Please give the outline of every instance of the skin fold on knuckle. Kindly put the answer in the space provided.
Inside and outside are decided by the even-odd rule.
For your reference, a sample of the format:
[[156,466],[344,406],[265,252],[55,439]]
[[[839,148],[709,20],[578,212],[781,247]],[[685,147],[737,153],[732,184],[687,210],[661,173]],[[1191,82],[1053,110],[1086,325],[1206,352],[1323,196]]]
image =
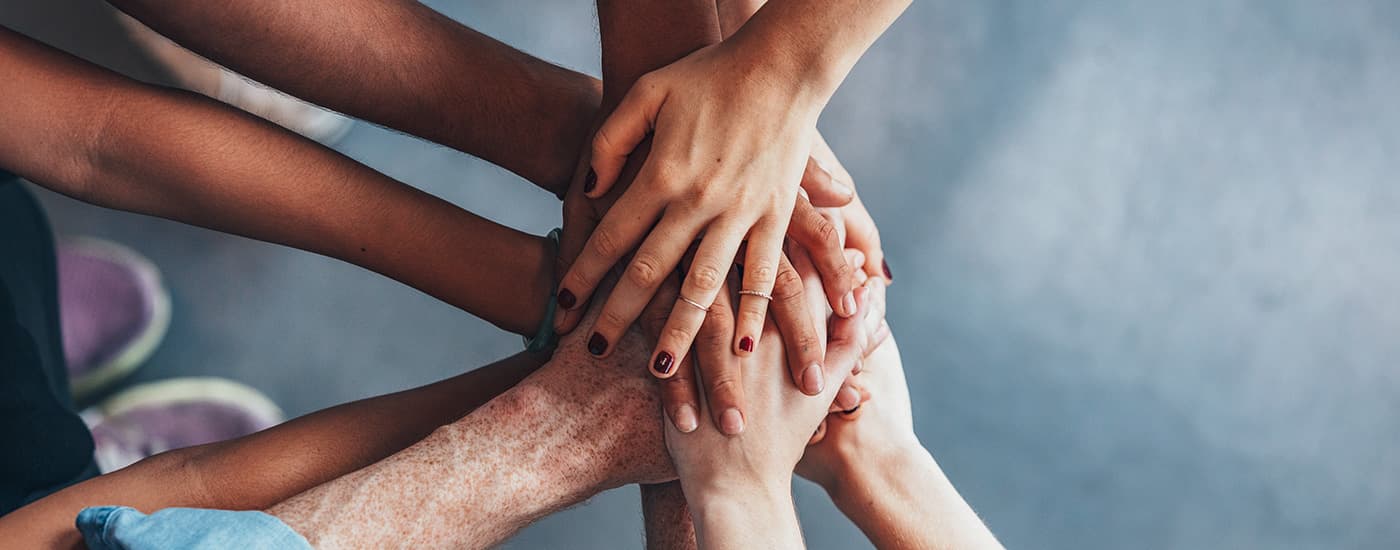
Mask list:
[[693,288],[700,292],[707,293],[711,293],[717,290],[724,280],[724,271],[712,265],[706,264],[697,264],[692,269],[687,281]]
[[640,289],[647,289],[654,288],[659,282],[664,273],[659,261],[654,256],[638,254],[629,265],[626,271],[626,276],[631,284]]

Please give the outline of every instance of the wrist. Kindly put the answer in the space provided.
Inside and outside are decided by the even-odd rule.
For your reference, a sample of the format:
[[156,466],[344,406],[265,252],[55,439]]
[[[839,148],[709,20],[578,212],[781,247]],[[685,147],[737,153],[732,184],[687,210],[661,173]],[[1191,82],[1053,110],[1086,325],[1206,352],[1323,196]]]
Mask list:
[[916,441],[873,446],[863,449],[837,452],[837,465],[834,469],[834,478],[820,483],[837,506],[854,519],[855,515],[872,513],[881,503],[881,499],[871,500],[872,495],[882,497],[897,498],[904,493],[898,489],[911,474],[936,466],[931,454]]

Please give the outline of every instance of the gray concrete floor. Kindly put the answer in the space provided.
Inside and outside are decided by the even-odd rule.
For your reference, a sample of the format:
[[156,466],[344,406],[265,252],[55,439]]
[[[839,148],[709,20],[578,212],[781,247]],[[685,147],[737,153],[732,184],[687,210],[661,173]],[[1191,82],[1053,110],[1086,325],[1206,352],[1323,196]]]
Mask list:
[[[919,433],[959,488],[1008,546],[1030,548],[1383,548],[1400,546],[1400,370],[1400,113],[1394,98],[1400,86],[1400,10],[1394,2],[1243,1],[1109,2],[918,1],[858,65],[823,117],[822,131],[853,174],[881,228],[897,279],[889,319],[905,353]],[[519,340],[401,285],[323,257],[44,196],[60,233],[99,235],[134,245],[163,266],[177,302],[169,338],[137,380],[212,373],[252,383],[294,414],[427,382],[514,352]],[[388,174],[515,227],[541,232],[557,223],[557,204],[506,173],[465,155],[361,124],[338,149]],[[596,28],[587,2],[433,2],[454,17],[547,59],[596,72]],[[3,1],[0,22],[141,78],[161,78],[89,0]],[[640,545],[636,490],[627,487],[545,520],[510,542],[509,547],[615,548]],[[808,542],[819,548],[861,547],[867,543],[811,485],[797,486]]]

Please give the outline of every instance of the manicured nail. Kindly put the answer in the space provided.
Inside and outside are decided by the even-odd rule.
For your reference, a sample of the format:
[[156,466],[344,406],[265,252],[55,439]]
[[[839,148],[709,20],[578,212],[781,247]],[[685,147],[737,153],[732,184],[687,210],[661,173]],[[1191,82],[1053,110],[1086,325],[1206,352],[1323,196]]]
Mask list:
[[685,404],[680,406],[675,415],[674,421],[677,429],[683,433],[689,433],[694,431],[698,426],[697,416],[694,407],[688,404]]
[[837,405],[844,411],[850,411],[860,406],[861,402],[861,398],[859,392],[850,387],[844,387],[838,393],[836,400]]
[[885,276],[888,280],[892,281],[893,277],[889,266],[887,262],[882,259],[882,269]]
[[747,352],[752,352],[754,347],[752,338],[748,336],[742,337],[739,343],[739,347],[742,351]]
[[656,357],[653,368],[657,372],[664,375],[669,374],[673,368],[674,358],[670,352],[663,351]]
[[583,190],[586,194],[592,192],[596,186],[597,180],[596,173],[590,168],[585,180]]
[[822,391],[824,384],[821,366],[815,363],[810,365],[803,371],[802,380],[802,387],[805,394],[812,395],[817,395]]
[[739,410],[735,408],[729,408],[723,412],[720,419],[721,429],[726,435],[736,435],[742,432],[744,428],[744,420]]
[[569,289],[561,289],[556,296],[556,301],[559,306],[569,310],[574,307],[577,301],[575,296]]
[[608,349],[608,342],[600,333],[594,332],[589,339],[587,346],[589,352],[595,356],[600,356]]
[[844,312],[844,316],[848,317],[854,315],[857,311],[857,306],[854,291],[846,293],[842,300],[842,307]]

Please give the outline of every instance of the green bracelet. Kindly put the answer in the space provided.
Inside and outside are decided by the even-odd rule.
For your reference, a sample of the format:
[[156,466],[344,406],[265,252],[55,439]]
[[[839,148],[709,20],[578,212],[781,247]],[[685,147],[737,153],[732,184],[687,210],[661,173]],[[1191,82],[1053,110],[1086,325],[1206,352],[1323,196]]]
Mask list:
[[[526,351],[533,352],[543,351],[555,345],[556,336],[553,325],[553,319],[557,306],[555,291],[555,286],[551,286],[548,297],[543,318],[534,336],[530,338],[522,337]],[[546,235],[551,244],[550,260],[557,256],[559,244],[560,228],[555,228]]]

